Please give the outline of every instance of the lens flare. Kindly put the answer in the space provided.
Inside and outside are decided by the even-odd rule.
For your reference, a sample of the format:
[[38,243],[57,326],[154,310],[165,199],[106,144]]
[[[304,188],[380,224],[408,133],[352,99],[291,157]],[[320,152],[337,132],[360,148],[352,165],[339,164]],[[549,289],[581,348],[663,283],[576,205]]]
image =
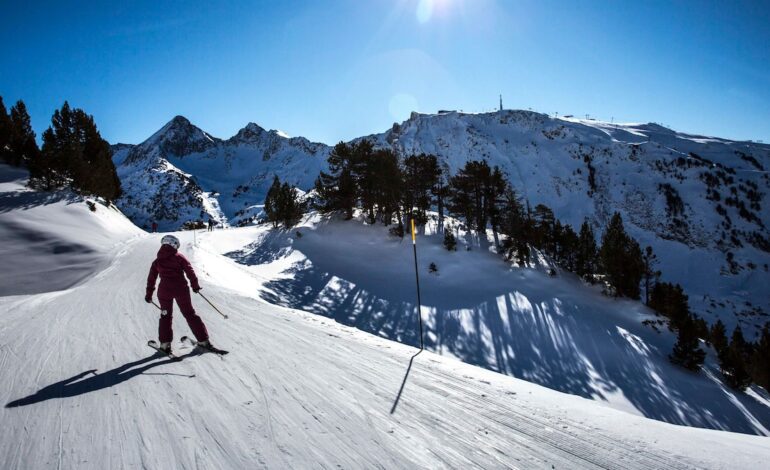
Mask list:
[[408,119],[412,111],[418,111],[418,103],[416,99],[413,95],[406,93],[398,93],[391,97],[388,106],[389,112],[395,121],[400,122]]

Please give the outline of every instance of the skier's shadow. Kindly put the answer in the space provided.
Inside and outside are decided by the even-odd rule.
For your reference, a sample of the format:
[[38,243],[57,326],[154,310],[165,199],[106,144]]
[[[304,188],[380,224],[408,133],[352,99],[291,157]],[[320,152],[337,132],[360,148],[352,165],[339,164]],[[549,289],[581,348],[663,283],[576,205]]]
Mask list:
[[[72,397],[111,387],[119,384],[158,366],[179,362],[178,360],[167,359],[159,362],[150,362],[165,357],[154,354],[148,357],[122,365],[118,367],[100,374],[96,374],[96,369],[84,371],[68,379],[49,385],[26,397],[7,403],[4,407],[9,408],[31,405],[51,399]],[[92,373],[91,377],[83,378]],[[135,367],[143,364],[143,367]],[[188,378],[193,376],[184,375]]]

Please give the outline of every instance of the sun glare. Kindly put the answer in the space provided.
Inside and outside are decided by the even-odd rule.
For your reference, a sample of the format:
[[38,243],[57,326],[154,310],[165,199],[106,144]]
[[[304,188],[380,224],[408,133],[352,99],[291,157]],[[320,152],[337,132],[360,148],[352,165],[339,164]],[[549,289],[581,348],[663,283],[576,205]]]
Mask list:
[[425,23],[429,21],[432,15],[433,11],[434,4],[434,0],[419,0],[416,11],[417,20],[421,23]]
[[436,14],[441,12],[441,10],[445,10],[450,1],[451,0],[419,0],[417,4],[416,13],[416,17],[419,22],[423,24],[428,22],[436,16]]

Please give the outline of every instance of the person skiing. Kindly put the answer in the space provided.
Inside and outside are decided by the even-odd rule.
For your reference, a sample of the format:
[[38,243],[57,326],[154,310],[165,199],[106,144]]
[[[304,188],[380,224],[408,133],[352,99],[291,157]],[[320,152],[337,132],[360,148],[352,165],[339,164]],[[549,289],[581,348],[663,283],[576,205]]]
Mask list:
[[158,225],[157,223],[153,221],[151,225],[153,234],[154,233],[157,232]]
[[213,218],[210,217],[208,221],[208,232],[213,231],[214,223],[214,222]]
[[190,292],[184,275],[189,279],[193,292],[198,293],[201,289],[196,275],[191,264],[184,255],[178,252],[180,242],[178,238],[173,235],[165,235],[161,240],[161,247],[157,254],[157,258],[152,262],[147,280],[145,301],[151,304],[157,278],[161,278],[158,290],[158,299],[161,310],[161,315],[159,321],[159,339],[161,352],[171,354],[171,342],[173,338],[172,321],[173,305],[174,299],[197,341],[199,346],[206,348],[213,348],[209,340],[207,328],[192,306]]

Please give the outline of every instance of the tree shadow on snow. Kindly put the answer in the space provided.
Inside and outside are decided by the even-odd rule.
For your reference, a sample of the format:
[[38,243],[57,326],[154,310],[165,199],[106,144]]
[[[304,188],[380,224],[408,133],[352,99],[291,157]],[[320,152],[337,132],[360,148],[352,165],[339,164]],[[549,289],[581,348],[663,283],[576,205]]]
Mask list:
[[[667,356],[671,349],[670,338],[641,330],[646,338],[637,337],[640,320],[633,315],[612,315],[618,309],[635,309],[638,304],[622,301],[613,304],[607,298],[586,303],[586,289],[568,285],[550,292],[542,287],[547,281],[542,274],[528,271],[529,280],[511,270],[502,284],[508,283],[504,291],[498,286],[478,286],[465,292],[450,292],[428,276],[422,291],[426,349],[453,355],[463,361],[564,392],[599,401],[625,402],[643,416],[671,423],[762,435],[770,425],[770,408],[750,396],[730,391],[720,382],[703,374],[692,374],[668,363]],[[342,266],[323,257],[336,255],[302,250],[308,258],[285,272],[287,277],[268,282],[260,295],[268,302],[325,316],[343,324],[413,346],[419,346],[418,328],[415,303],[408,300],[414,293],[413,279],[406,270],[401,278],[387,277],[379,279],[375,269],[365,263]],[[268,259],[275,255],[260,254],[258,259]],[[606,306],[597,311],[595,305]],[[241,252],[242,260],[249,258]]]
[[23,190],[25,191],[14,191],[0,192],[0,214],[9,212],[15,210],[25,210],[40,206],[54,204],[63,201],[69,204],[83,202],[77,195],[69,191],[49,191]]
[[36,404],[50,399],[69,398],[112,387],[128,380],[156,367],[178,362],[178,360],[167,359],[157,362],[150,362],[165,357],[157,354],[152,355],[120,366],[108,371],[98,374],[96,369],[85,371],[69,378],[42,388],[32,395],[12,401],[5,405],[6,408],[11,408]]
[[0,253],[5,261],[18,265],[14,270],[13,275],[0,278],[0,296],[44,293],[69,288],[99,269],[100,259],[97,252],[85,245],[72,241],[59,238],[55,235],[5,219],[0,226],[0,240],[23,240],[23,243],[10,244],[1,248]]
[[265,233],[262,238],[258,241],[246,246],[242,249],[223,254],[241,264],[248,265],[256,265],[270,263],[286,256],[292,251],[290,246],[286,246],[286,240],[289,235],[286,231],[279,229],[274,229]]

